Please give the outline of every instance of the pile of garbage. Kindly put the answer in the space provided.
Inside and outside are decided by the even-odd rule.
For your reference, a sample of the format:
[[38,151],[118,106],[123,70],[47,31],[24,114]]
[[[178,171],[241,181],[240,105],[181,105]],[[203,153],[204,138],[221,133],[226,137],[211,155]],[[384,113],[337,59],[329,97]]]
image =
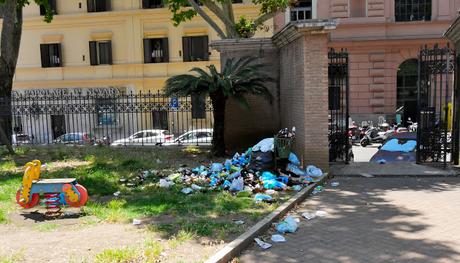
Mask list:
[[[209,190],[223,190],[228,191],[236,195],[249,197],[253,195],[256,202],[272,202],[274,194],[278,191],[290,190],[299,191],[306,186],[319,180],[323,174],[321,170],[314,166],[309,166],[305,169],[302,169],[301,164],[297,156],[291,152],[288,159],[285,163],[282,168],[275,172],[273,168],[274,142],[274,138],[267,138],[257,144],[243,153],[237,153],[231,158],[222,163],[213,163],[208,166],[199,166],[192,169],[184,167],[180,168],[175,172],[160,179],[159,186],[164,188],[168,188],[174,185],[186,186],[181,191],[185,194],[191,194],[195,192]],[[281,130],[287,136],[293,136],[292,132]]]

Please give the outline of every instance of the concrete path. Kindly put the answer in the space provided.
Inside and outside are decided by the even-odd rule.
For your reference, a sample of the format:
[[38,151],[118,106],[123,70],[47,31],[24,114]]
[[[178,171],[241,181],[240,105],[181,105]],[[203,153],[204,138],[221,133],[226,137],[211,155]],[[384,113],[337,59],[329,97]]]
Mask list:
[[345,177],[358,176],[366,177],[373,176],[394,176],[398,177],[405,176],[454,176],[460,174],[460,169],[456,167],[451,166],[446,169],[423,165],[418,165],[414,163],[396,163],[388,164],[366,163],[352,163],[348,165],[340,164],[331,165],[330,174],[337,176],[347,176]]
[[[335,178],[341,183],[338,188],[327,187],[325,191],[305,201],[291,214],[298,215],[306,211],[325,210],[329,214],[324,218],[317,218],[310,221],[301,218],[298,232],[286,235],[287,243],[273,243],[273,247],[264,251],[254,244],[240,256],[241,262],[337,262],[345,263],[353,262],[431,262],[460,262],[460,178]],[[272,233],[267,233],[268,240]]]

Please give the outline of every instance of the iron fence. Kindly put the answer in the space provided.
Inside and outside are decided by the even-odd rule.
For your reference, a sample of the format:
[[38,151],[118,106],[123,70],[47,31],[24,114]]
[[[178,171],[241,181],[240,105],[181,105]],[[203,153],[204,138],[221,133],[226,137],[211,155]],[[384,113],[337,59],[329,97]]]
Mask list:
[[12,115],[12,140],[14,145],[29,144],[105,144],[115,146],[191,145],[211,145],[213,120],[211,99],[199,95],[188,97],[168,97],[160,92],[143,92],[121,91],[115,88],[105,88],[103,89],[67,89],[14,91],[11,98],[0,98],[1,115]]

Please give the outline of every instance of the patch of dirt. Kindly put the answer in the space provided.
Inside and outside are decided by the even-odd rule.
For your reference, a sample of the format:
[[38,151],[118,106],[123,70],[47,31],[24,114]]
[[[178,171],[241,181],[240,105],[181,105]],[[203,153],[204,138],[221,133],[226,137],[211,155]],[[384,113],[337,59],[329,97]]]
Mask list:
[[[225,241],[217,241],[210,238],[199,238],[185,242],[173,248],[168,246],[168,239],[162,234],[148,231],[142,226],[134,226],[130,224],[111,224],[99,222],[96,218],[88,217],[80,217],[79,209],[66,209],[66,214],[59,218],[47,218],[43,216],[44,209],[38,210],[23,210],[18,213],[9,214],[10,225],[0,225],[0,256],[6,257],[19,254],[22,262],[93,262],[96,255],[107,249],[113,249],[127,247],[141,248],[146,240],[153,240],[162,243],[165,249],[162,254],[160,262],[200,262],[211,256],[226,245]],[[154,219],[149,223],[172,223],[176,220],[171,216],[165,216]]]

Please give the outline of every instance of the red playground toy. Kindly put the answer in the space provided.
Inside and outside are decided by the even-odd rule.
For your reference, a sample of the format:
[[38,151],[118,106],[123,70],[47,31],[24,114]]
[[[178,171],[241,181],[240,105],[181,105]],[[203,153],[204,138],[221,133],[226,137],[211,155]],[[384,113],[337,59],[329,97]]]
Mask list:
[[16,198],[17,203],[22,207],[26,209],[32,208],[39,204],[40,198],[44,199],[43,202],[47,210],[46,215],[49,216],[57,215],[61,214],[61,206],[79,207],[84,206],[88,199],[88,194],[86,189],[82,185],[78,184],[75,178],[47,179],[40,179],[41,162],[39,160],[35,160],[26,164],[21,188],[17,191]]

